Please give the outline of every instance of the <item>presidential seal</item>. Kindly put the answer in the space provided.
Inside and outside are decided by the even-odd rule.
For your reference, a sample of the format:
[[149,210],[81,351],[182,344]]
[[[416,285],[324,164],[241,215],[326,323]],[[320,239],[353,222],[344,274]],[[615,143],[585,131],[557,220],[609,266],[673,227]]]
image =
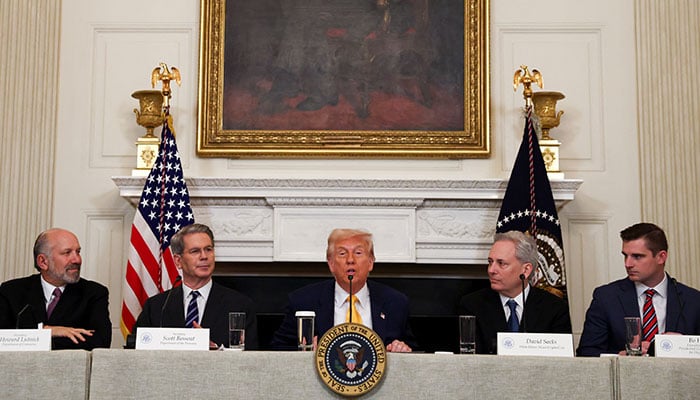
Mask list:
[[318,373],[321,380],[334,392],[344,396],[358,396],[366,393],[373,389],[384,377],[386,366],[386,349],[382,340],[377,333],[364,325],[353,323],[343,323],[332,328],[324,334],[318,342],[315,360]]

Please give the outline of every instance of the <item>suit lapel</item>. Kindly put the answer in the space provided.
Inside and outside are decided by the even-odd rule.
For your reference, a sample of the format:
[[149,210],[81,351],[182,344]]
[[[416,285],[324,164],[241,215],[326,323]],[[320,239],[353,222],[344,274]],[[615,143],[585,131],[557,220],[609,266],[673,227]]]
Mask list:
[[[47,323],[51,324],[50,321],[62,321],[64,324],[71,320],[76,315],[75,308],[79,306],[82,298],[82,289],[81,291],[80,280],[78,283],[66,285],[56,306],[50,318],[47,319]],[[44,308],[44,315],[46,311]]]
[[537,323],[536,319],[539,314],[540,302],[540,293],[531,286],[525,302],[520,323],[520,332],[525,332],[528,330],[533,330]]
[[166,296],[166,299],[169,303],[165,305],[165,309],[162,316],[163,321],[160,323],[165,327],[166,323],[172,325],[170,326],[185,327],[185,316],[183,292],[182,286],[180,285],[172,289],[172,294],[168,300]]
[[504,308],[501,302],[500,295],[496,292],[492,290],[488,290],[488,298],[487,302],[490,312],[486,313],[485,317],[490,321],[489,325],[494,327],[496,332],[502,332],[507,331],[507,327]]
[[388,312],[385,308],[386,299],[382,290],[371,282],[367,282],[370,298],[372,322],[372,328],[380,337],[384,337],[386,332],[387,316]]
[[217,316],[222,317],[226,314],[227,317],[228,314],[222,312],[220,307],[223,303],[222,292],[217,288],[217,284],[213,282],[206,304],[204,314],[201,319],[202,325],[206,327],[210,327],[214,326],[217,318]]
[[685,327],[680,327],[681,315],[681,304],[684,304],[683,293],[677,283],[673,281],[671,277],[667,273],[667,292],[666,315],[666,332],[682,332]]
[[524,307],[522,319],[521,324],[520,322],[521,331],[525,331],[524,329],[532,331],[536,331],[540,329],[539,324],[538,317],[542,315],[548,315],[547,310],[542,310],[542,301],[544,298],[544,292],[534,287],[530,287],[529,293],[526,299],[526,303]]
[[43,288],[41,284],[40,275],[37,273],[31,283],[31,286],[27,300],[27,303],[31,305],[32,309],[32,313],[35,317],[37,322],[47,321],[46,306],[47,308],[46,298],[45,300],[44,295]]
[[620,289],[618,296],[618,298],[622,306],[624,316],[636,316],[641,318],[639,307],[637,300],[637,296],[635,286],[633,282],[628,279],[626,279],[620,282]]
[[316,317],[316,322],[319,326],[315,329],[319,332],[325,332],[332,328],[334,324],[335,296],[335,281],[331,279],[328,284],[323,286],[317,297],[317,304],[316,309],[318,310],[318,314]]

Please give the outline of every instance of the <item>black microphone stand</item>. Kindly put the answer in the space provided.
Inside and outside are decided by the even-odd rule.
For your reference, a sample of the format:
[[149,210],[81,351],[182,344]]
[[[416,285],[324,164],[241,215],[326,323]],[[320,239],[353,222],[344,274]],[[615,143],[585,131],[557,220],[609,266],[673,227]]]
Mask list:
[[350,294],[349,315],[349,323],[352,323],[352,318],[354,305],[353,298],[352,285],[353,275],[348,275],[349,285]]
[[14,329],[20,329],[20,320],[23,315],[26,311],[32,307],[31,304],[27,303],[17,314],[16,319],[16,328]]
[[525,298],[526,278],[524,274],[520,274],[519,278],[520,278],[522,286],[522,290],[521,294],[522,298],[522,319],[521,323],[522,327],[522,332],[527,332],[525,324],[525,318],[524,320],[525,314],[525,303],[526,299]]
[[171,296],[174,288],[179,284],[182,279],[181,275],[178,275],[175,280],[173,284],[171,289],[170,289],[161,309],[160,319],[160,323],[159,327],[163,328],[164,313]]

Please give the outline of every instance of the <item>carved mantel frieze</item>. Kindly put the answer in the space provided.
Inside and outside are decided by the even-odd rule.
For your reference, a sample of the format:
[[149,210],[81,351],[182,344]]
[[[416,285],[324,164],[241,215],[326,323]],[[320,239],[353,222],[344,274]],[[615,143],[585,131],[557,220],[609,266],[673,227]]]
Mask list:
[[[186,178],[196,221],[211,225],[216,235],[217,259],[224,261],[324,261],[327,234],[335,227],[353,227],[366,229],[374,233],[377,262],[404,262],[465,264],[482,263],[487,254],[501,202],[507,187],[507,180],[495,179],[462,180],[264,179],[209,178]],[[136,206],[146,177],[112,177],[122,196]],[[554,199],[559,209],[572,199],[583,181],[578,180],[551,181]]]

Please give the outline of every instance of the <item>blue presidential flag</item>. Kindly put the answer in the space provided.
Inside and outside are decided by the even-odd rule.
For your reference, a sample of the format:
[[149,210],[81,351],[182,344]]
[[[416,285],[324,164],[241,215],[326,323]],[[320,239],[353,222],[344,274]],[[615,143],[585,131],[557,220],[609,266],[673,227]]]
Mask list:
[[537,286],[541,286],[565,297],[566,293],[566,285],[564,255],[560,224],[544,162],[540,149],[537,136],[533,125],[532,106],[527,106],[525,114],[525,125],[522,142],[513,167],[498,219],[496,232],[504,232],[514,230],[528,233],[537,240],[539,255],[539,264],[536,271]]

